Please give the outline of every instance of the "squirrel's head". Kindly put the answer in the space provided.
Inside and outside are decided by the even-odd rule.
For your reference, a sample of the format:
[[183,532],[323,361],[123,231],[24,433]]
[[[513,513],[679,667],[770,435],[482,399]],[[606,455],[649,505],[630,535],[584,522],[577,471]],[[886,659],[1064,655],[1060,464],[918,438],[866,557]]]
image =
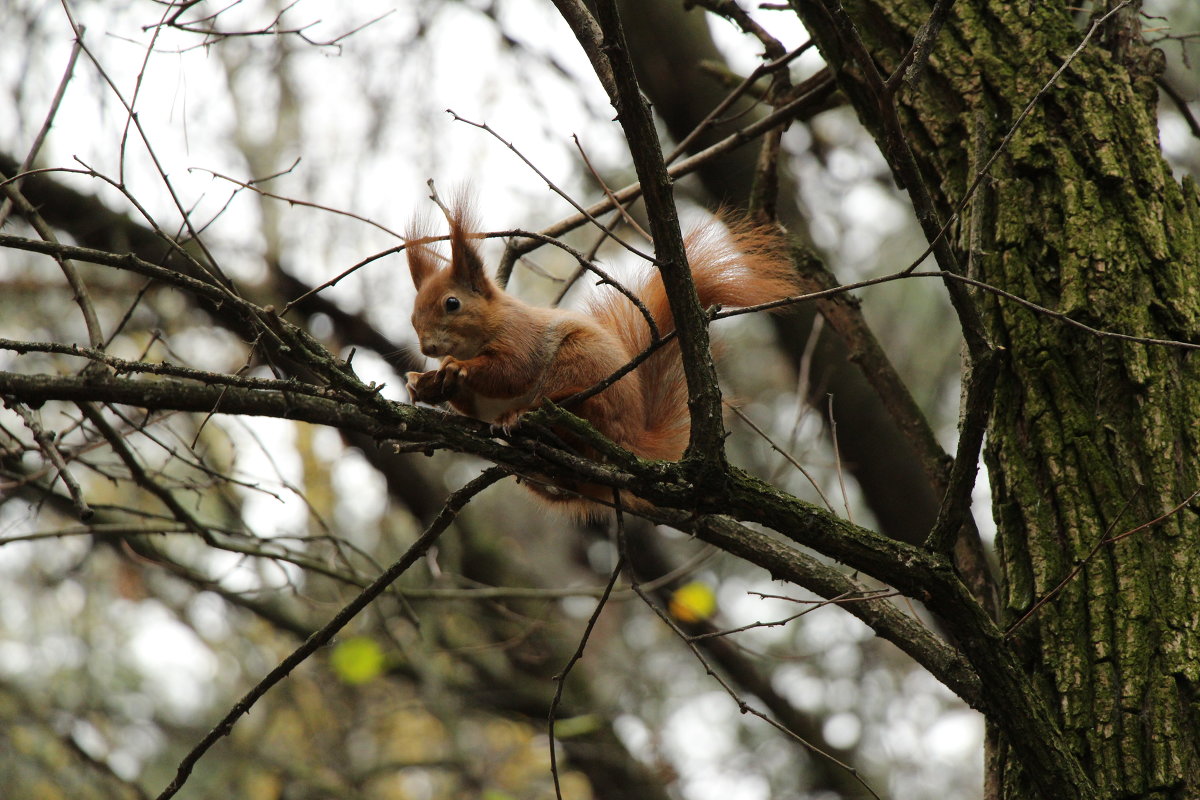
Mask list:
[[495,334],[495,303],[502,292],[486,274],[481,257],[470,241],[466,226],[467,214],[459,210],[452,215],[450,232],[451,256],[449,266],[440,266],[439,261],[444,259],[429,247],[430,237],[410,230],[406,250],[410,270],[417,292],[412,319],[423,355],[440,358],[450,356],[460,359],[473,358]]

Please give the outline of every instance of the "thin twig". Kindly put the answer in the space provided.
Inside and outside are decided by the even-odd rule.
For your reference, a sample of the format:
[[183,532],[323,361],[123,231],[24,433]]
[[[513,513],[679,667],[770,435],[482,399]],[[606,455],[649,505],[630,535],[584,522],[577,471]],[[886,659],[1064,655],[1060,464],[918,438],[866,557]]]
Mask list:
[[113,451],[121,460],[129,471],[134,483],[156,497],[171,513],[179,522],[183,524],[210,546],[217,546],[212,530],[183,506],[170,490],[157,482],[143,467],[121,433],[116,430],[103,416],[102,412],[91,403],[81,402],[76,404],[84,415],[108,442]]
[[763,76],[778,72],[816,44],[811,40],[769,62],[760,64],[699,122],[676,146],[665,158],[668,164],[673,162],[690,148],[693,142],[717,120]]
[[631,587],[648,607],[683,641],[705,670],[737,705],[739,713],[752,715],[762,720],[786,736],[797,742],[814,755],[827,761],[848,773],[877,800],[881,800],[879,794],[869,785],[856,768],[849,765],[804,738],[768,715],[757,709],[744,700],[722,675],[715,670],[690,636],[680,628],[675,622],[641,587],[638,583],[634,582]]
[[369,225],[400,240],[405,240],[404,236],[382,224],[373,220],[355,213],[317,203],[278,194],[259,188],[256,184],[287,173],[294,169],[299,159],[289,168],[264,178],[242,181],[207,168],[197,167],[188,168],[188,172],[205,172],[215,177],[256,193],[263,197],[284,202],[292,206],[300,206],[346,217]]
[[815,490],[822,501],[831,513],[835,513],[830,502],[821,489],[817,482],[798,460],[780,446],[761,428],[752,421],[736,404],[726,402],[726,406],[736,415],[774,450],[778,453],[800,472]]
[[[899,117],[894,95],[887,85],[853,21],[840,2],[833,0],[822,0],[812,5],[826,15],[821,24],[827,23],[849,53],[864,80],[865,96],[860,96],[860,112],[872,112],[878,115],[880,130],[877,139],[882,153],[907,190],[919,224],[941,269],[958,275],[962,272],[954,249],[943,234],[936,203],[910,145]],[[972,298],[962,287],[947,280],[946,285],[950,299],[958,318],[968,350],[972,357],[990,350],[987,330]],[[790,0],[799,13],[802,4],[797,0]]]
[[[47,241],[41,241],[0,233],[0,249],[9,247],[46,254],[52,257],[83,261],[130,271],[156,279],[214,303],[232,305],[248,319],[261,324],[265,310],[233,293],[225,286],[217,282],[199,280],[176,270],[167,268],[140,258],[130,253],[123,254]],[[275,331],[266,326],[261,326],[263,333],[275,339],[279,344],[283,344]]]
[[955,0],[938,0],[929,16],[915,36],[911,47],[887,81],[885,85],[888,91],[894,95],[899,88],[901,81],[910,87],[923,69],[938,35],[946,20]]
[[[944,495],[950,460],[919,405],[865,319],[856,298],[848,294],[814,297],[819,313],[815,319],[826,321],[846,345],[850,360],[857,365],[882,402],[885,410],[911,448],[927,481],[935,495]],[[795,246],[792,252],[802,289],[822,291],[838,286],[836,278],[819,258],[806,248]]]
[[[690,174],[709,162],[757,138],[765,132],[777,126],[789,123],[805,110],[815,97],[821,97],[832,84],[832,77],[828,74],[824,80],[812,82],[808,90],[756,122],[731,134],[698,153],[670,165],[667,171],[670,178],[677,179]],[[586,208],[585,212],[564,219],[542,230],[541,234],[551,237],[557,237],[586,223],[591,219],[613,208],[613,201],[607,198]],[[498,273],[503,274],[518,259],[540,246],[535,242],[523,247],[510,247],[503,256]],[[616,201],[622,203],[631,202],[641,196],[642,186],[639,181],[612,192]]]
[[1200,343],[1132,335],[1096,328],[1072,318],[1065,313],[1050,309],[1007,291],[978,280],[954,273],[937,270],[917,272],[905,270],[878,277],[756,305],[733,309],[724,309],[711,315],[714,321],[745,314],[777,309],[791,304],[829,297],[846,292],[909,278],[935,278],[959,282],[1014,302],[1036,313],[1056,320],[1097,337],[1109,338],[1141,344],[1170,347],[1191,350],[1200,349]]
[[[721,638],[735,634],[762,628],[782,627],[816,610],[829,606],[837,606],[855,602],[860,602],[900,596],[900,593],[892,589],[866,590],[856,595],[849,592],[830,598],[810,601],[788,599],[808,606],[802,610],[779,620],[767,621],[758,621],[734,628],[717,630],[687,636],[689,641],[697,642],[713,638]],[[764,598],[769,596],[755,592],[750,592]]]
[[[548,733],[551,772],[557,799],[562,800],[562,794],[556,752],[555,729],[557,711],[562,699],[567,676],[582,657],[594,628],[612,593],[613,589],[623,570],[626,562],[624,552],[619,552],[608,581],[586,625],[576,649],[563,668],[554,678],[556,688],[548,713]],[[623,536],[623,520],[622,507],[619,490],[613,489],[619,537]]]
[[[794,394],[797,406],[786,448],[790,451],[798,446],[801,427],[804,420],[813,408],[809,401],[813,355],[820,339],[826,320],[824,314],[815,314],[810,332],[805,339],[805,345],[800,357]],[[773,472],[769,482],[775,485],[786,469],[786,464],[780,464],[779,468]]]
[[[4,182],[0,190],[29,223],[47,245],[51,246],[49,253],[57,263],[73,293],[73,298],[80,310],[84,320],[89,342],[93,347],[101,347],[105,340],[95,308],[87,288],[74,264],[55,249],[60,244],[52,227],[44,220],[39,212],[23,195],[15,182]],[[0,180],[5,180],[5,176],[0,172]]]
[[[557,295],[550,304],[553,308],[560,306],[566,295],[587,270],[583,265],[577,265],[572,274],[563,280],[563,284]],[[607,228],[614,228],[618,226],[626,214],[626,204],[618,202],[616,207],[605,226]],[[607,239],[606,235],[600,234],[586,253],[588,263],[592,263],[597,256],[600,248]],[[513,243],[510,239],[509,247]],[[498,269],[497,277],[500,277]]]
[[[191,47],[184,48],[179,52],[185,52],[197,48],[207,48],[215,42],[225,39],[267,36],[293,36],[314,47],[335,49],[339,54],[342,50],[340,42],[391,15],[395,10],[390,10],[330,39],[315,39],[308,35],[309,30],[319,24],[319,20],[292,27],[283,27],[283,16],[298,4],[300,0],[293,0],[285,5],[268,24],[256,29],[221,31],[214,27],[217,18],[236,3],[197,19],[180,21],[179,17],[189,8],[199,3],[194,0],[180,3],[176,11],[155,24],[143,26],[143,30],[158,29],[165,27],[203,36],[203,41]],[[166,3],[168,11],[176,4]]]
[[158,795],[157,800],[167,800],[175,795],[186,781],[198,761],[216,741],[230,733],[234,724],[273,686],[287,676],[318,649],[326,644],[357,615],[412,566],[433,544],[455,519],[459,511],[478,493],[510,473],[501,467],[491,467],[448,497],[438,516],[405,552],[402,556],[344,607],[325,625],[314,633],[240,699],[228,713],[179,763],[174,780]]
[[94,511],[85,500],[80,485],[69,470],[65,461],[54,442],[54,434],[46,432],[32,413],[17,399],[3,397],[4,404],[17,413],[32,434],[39,448],[48,460],[54,465],[67,488],[80,520],[85,522],[94,516]]
[[[488,124],[474,121],[462,117],[451,109],[446,109],[453,119],[486,132],[504,145],[541,178],[551,190],[569,203],[578,213],[583,215],[594,225],[616,243],[633,254],[651,263],[659,264],[658,258],[642,251],[615,235],[565,191],[559,187],[510,141],[505,139]],[[610,201],[615,201],[610,194]]]
[[[20,189],[20,176],[30,170],[40,151],[56,117],[69,82],[73,76],[76,63],[82,48],[78,37],[73,44],[67,65],[39,130],[23,161],[17,170],[14,187]],[[0,204],[0,228],[2,228],[13,205],[12,200],[6,197]]]
[[1200,139],[1200,123],[1191,109],[1188,101],[1178,89],[1164,76],[1159,76],[1156,80],[1159,87],[1175,105],[1177,110],[1188,126],[1194,138]]
[[[647,241],[652,242],[652,238],[632,216],[628,211],[626,205],[617,200],[611,188],[607,184],[592,163],[577,135],[573,133],[572,138],[586,168],[613,206],[621,219]],[[614,225],[602,225],[602,240],[613,236],[612,229]]]
[[[96,56],[84,42],[82,28],[76,21],[66,0],[59,0],[69,23],[84,52],[96,68],[98,74],[121,104],[137,132],[156,172],[163,183],[181,219],[181,223],[188,231],[190,236],[207,259],[207,264],[200,264],[201,269],[208,273],[216,285],[220,285],[229,294],[234,295],[233,284],[220,268],[219,263],[193,226],[190,216],[158,156],[132,105],[126,99],[112,78]],[[125,184],[122,176],[118,183],[123,189]],[[124,151],[122,146],[122,170],[124,159]]]
[[853,518],[849,499],[844,477],[844,472],[840,454],[840,448],[837,433],[837,424],[833,409],[834,405],[834,398],[831,393],[827,398],[827,404],[828,425],[835,463],[835,471],[837,476],[846,514],[846,519],[853,522]]
[[[126,182],[126,155],[130,126],[136,116],[135,112],[146,72],[150,59],[154,52],[161,28],[155,25],[150,39],[146,46],[142,60],[135,78],[134,87],[128,103],[126,117],[119,143],[118,170],[118,180],[124,186]],[[163,20],[169,15],[170,5],[163,8]],[[82,41],[82,33],[78,38]],[[67,4],[64,0],[64,10]]]

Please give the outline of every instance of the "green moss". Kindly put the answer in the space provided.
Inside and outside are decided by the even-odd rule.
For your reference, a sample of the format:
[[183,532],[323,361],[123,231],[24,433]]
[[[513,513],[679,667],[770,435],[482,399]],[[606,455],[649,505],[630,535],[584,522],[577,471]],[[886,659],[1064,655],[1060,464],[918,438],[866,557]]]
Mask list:
[[[1200,357],[1174,349],[1096,337],[991,296],[984,301],[994,340],[1005,348],[986,454],[991,474],[1007,615],[1015,618],[1056,587],[1098,541],[1159,517],[1200,485]],[[1097,41],[1078,57],[1023,123],[993,170],[980,266],[983,280],[1098,328],[1136,336],[1200,341],[1200,191],[1191,179],[1178,185],[1159,153],[1156,126],[1145,101],[1145,76],[1132,74]],[[1105,545],[1015,639],[1035,682],[1052,697],[1105,797],[1150,796],[1148,792],[1187,785],[1177,796],[1200,795],[1200,771],[1180,754],[1200,752],[1195,698],[1164,690],[1184,671],[1194,681],[1200,661],[1200,513],[1188,511],[1157,527]],[[1029,101],[1082,38],[1061,4],[959,0],[918,86],[899,95],[916,158],[939,180],[933,188],[942,207],[955,206],[971,176],[969,166],[988,156]],[[847,4],[882,65],[894,64],[930,11],[928,1],[855,0]],[[981,118],[989,121],[988,141],[979,154],[962,147]],[[1004,797],[1033,796],[1010,762]],[[1136,43],[1126,62],[1137,62]]]

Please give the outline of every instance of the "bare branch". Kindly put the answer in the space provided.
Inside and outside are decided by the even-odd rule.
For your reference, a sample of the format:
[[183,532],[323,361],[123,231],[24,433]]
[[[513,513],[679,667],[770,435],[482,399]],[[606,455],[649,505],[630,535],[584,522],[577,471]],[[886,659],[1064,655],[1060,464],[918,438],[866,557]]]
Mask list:
[[324,626],[313,634],[249,691],[230,711],[182,760],[171,783],[157,796],[157,800],[167,800],[175,795],[187,780],[197,762],[216,741],[230,733],[234,724],[273,686],[284,678],[318,649],[326,644],[356,616],[402,575],[431,547],[454,520],[461,509],[477,494],[508,474],[506,470],[494,467],[488,469],[450,496],[438,517],[406,551],[403,555],[344,607]]
[[[17,172],[15,188],[20,189],[20,176],[30,170],[38,155],[60,107],[68,84],[73,76],[75,67],[81,48],[81,42],[77,39],[73,45],[66,68],[50,104],[42,125]],[[14,201],[10,197],[6,197],[0,204],[0,228],[2,228]],[[9,183],[0,175],[0,188]]]
[[74,503],[79,519],[85,522],[94,516],[94,511],[85,500],[79,483],[72,474],[54,442],[55,437],[53,433],[47,433],[32,413],[18,401],[13,400],[7,395],[0,393],[0,397],[6,406],[15,411],[32,434],[39,448],[47,459],[54,465],[67,488]]
[[606,62],[612,70],[615,85],[610,97],[624,131],[642,188],[658,263],[677,330],[688,390],[691,415],[690,438],[685,460],[695,465],[697,488],[703,492],[707,483],[720,480],[721,466],[725,461],[720,391],[710,350],[706,316],[692,282],[672,190],[672,181],[666,167],[649,105],[642,94],[632,65],[614,0],[599,0],[598,19],[603,34]]

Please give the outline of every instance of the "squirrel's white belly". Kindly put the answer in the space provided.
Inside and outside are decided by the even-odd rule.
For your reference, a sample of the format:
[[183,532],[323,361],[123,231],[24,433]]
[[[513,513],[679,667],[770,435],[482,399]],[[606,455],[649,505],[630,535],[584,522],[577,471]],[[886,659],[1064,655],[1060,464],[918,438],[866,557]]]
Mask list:
[[537,397],[538,392],[532,391],[522,396],[513,398],[499,398],[487,397],[477,394],[474,398],[474,410],[478,418],[486,422],[492,423],[500,421],[506,423],[512,420],[507,418],[514,412],[525,410],[531,406]]

